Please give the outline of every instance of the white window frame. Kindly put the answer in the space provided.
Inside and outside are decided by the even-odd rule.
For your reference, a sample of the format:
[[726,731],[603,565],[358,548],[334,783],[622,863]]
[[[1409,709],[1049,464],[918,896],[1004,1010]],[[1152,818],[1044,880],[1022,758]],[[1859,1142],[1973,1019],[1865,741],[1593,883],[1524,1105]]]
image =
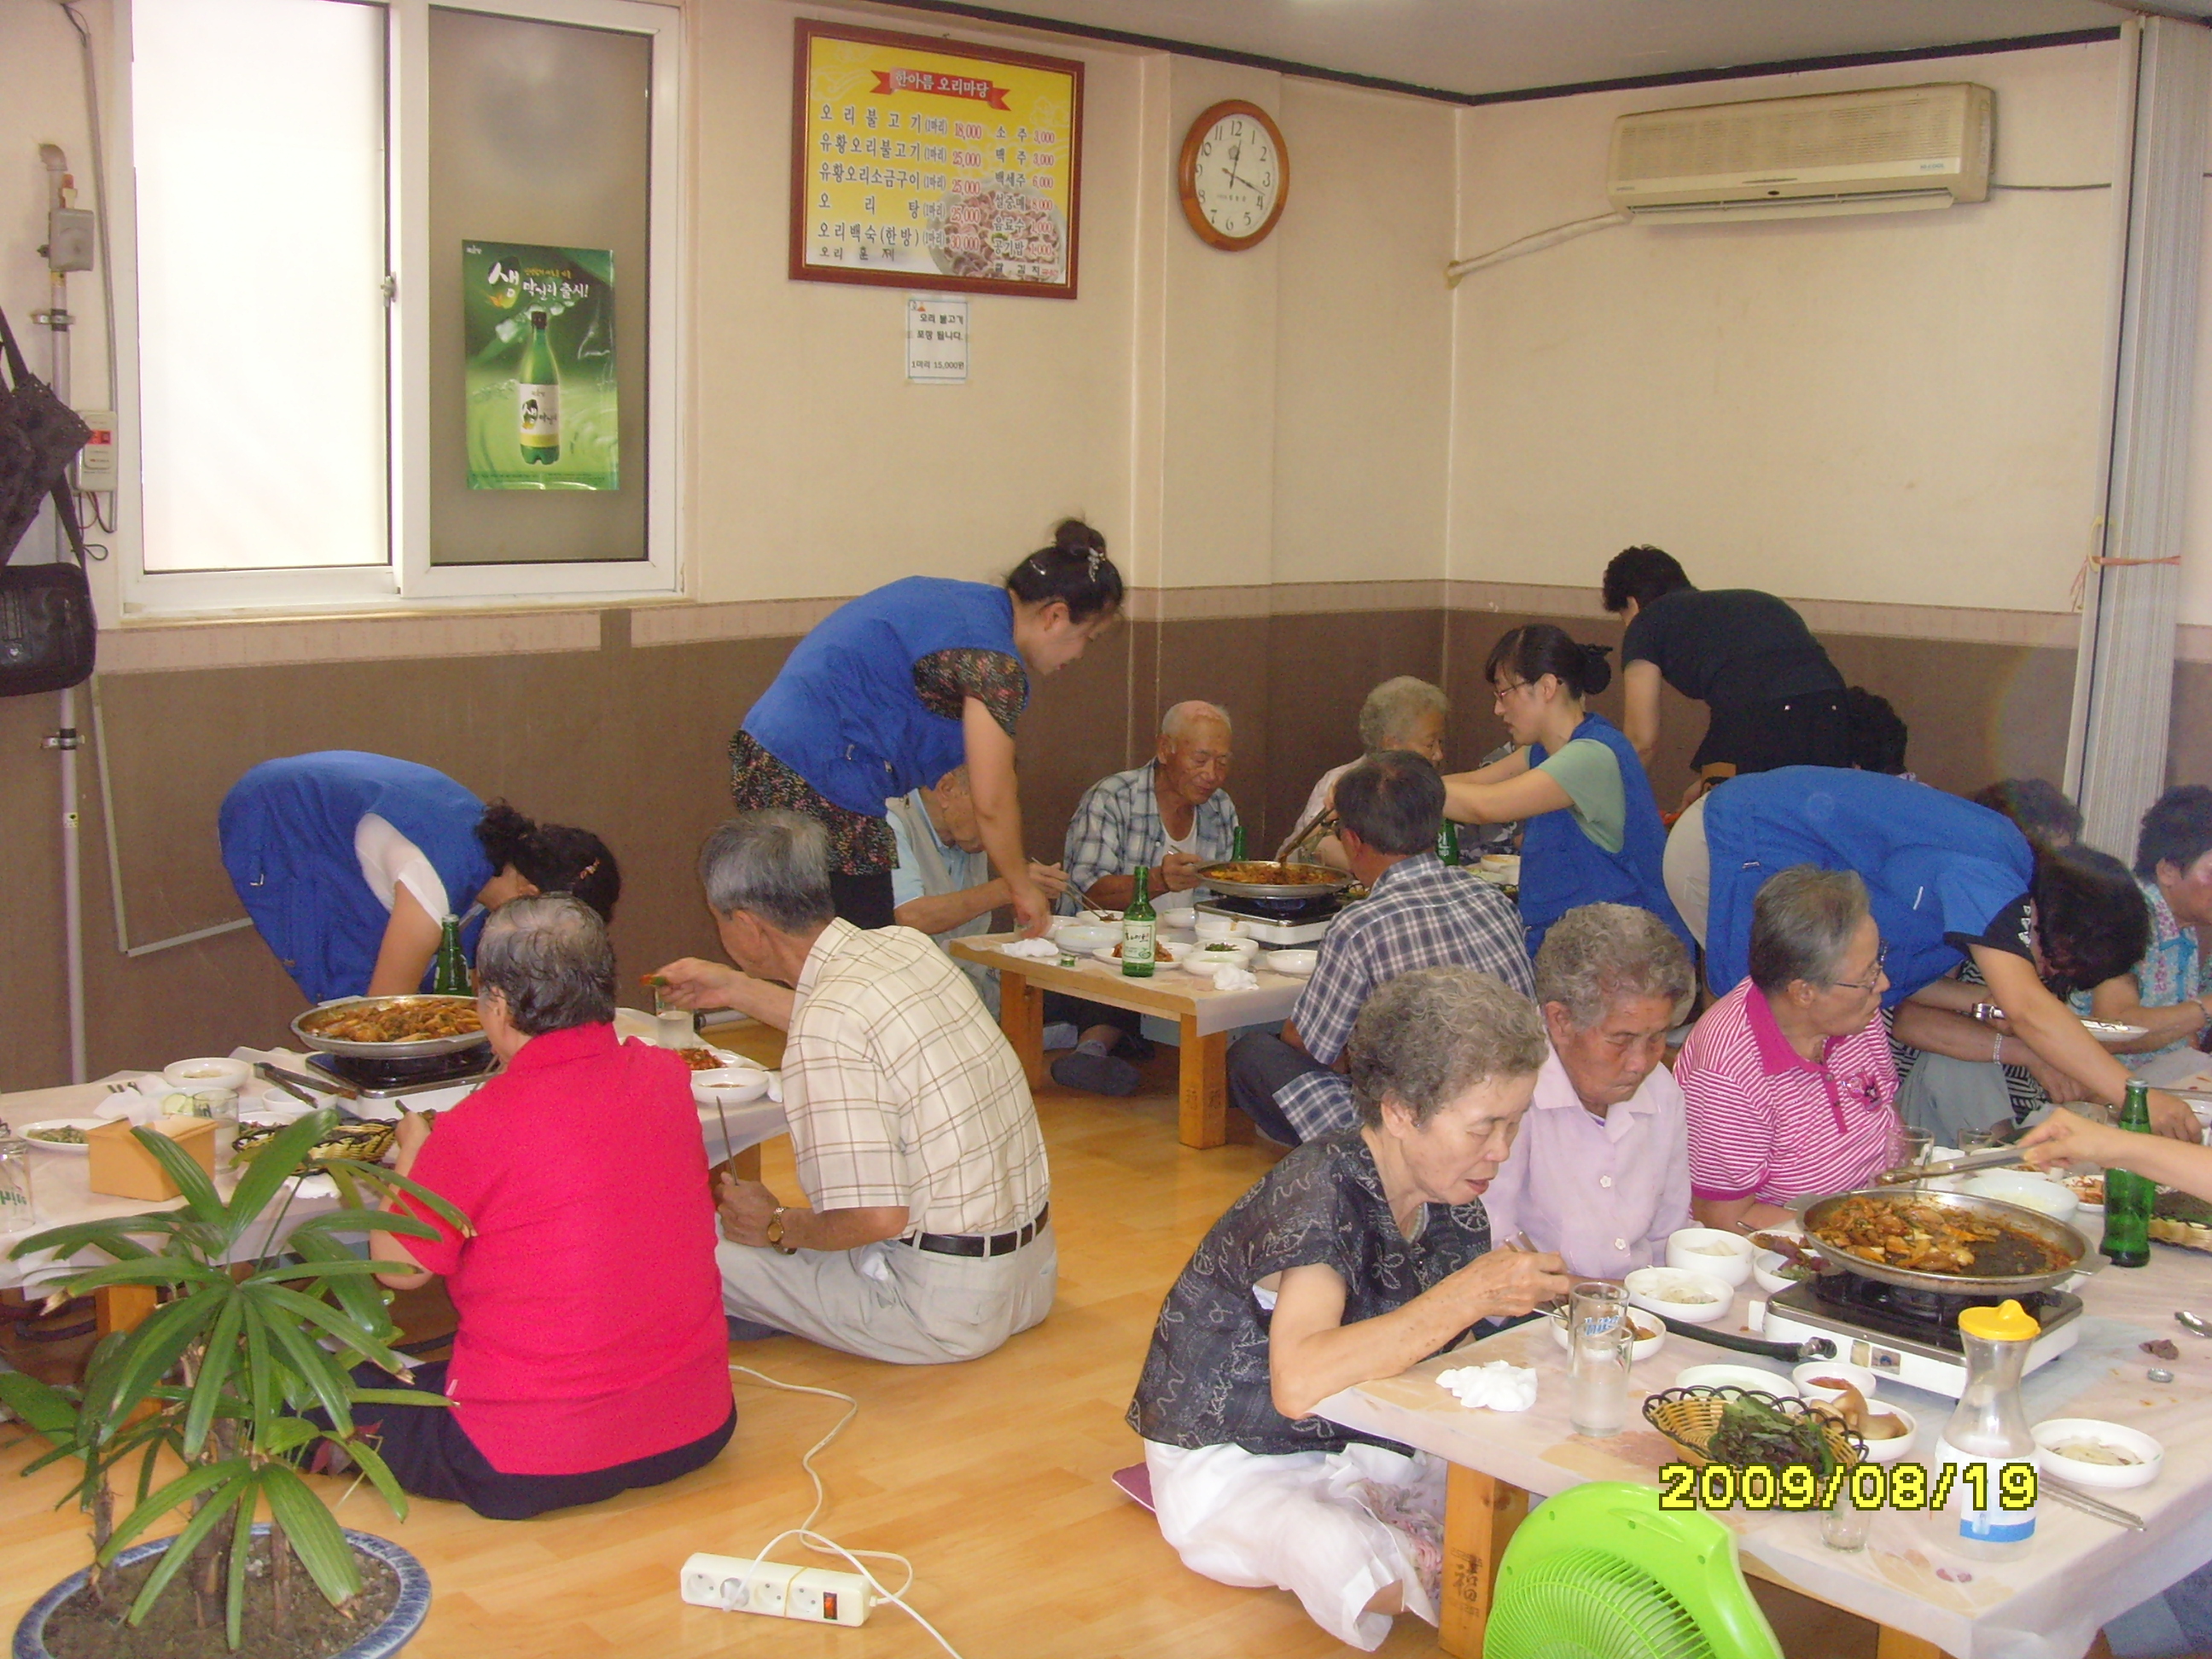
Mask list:
[[[117,598],[125,617],[550,604],[663,598],[683,591],[678,529],[683,337],[684,155],[681,11],[665,0],[382,0],[387,21],[387,248],[395,290],[389,309],[387,563],[359,567],[149,573],[143,559],[135,178],[130,88],[132,28],[130,0],[115,0],[113,95],[107,101],[110,154],[119,159],[109,179],[118,400]],[[441,566],[430,564],[429,319],[426,297],[433,283],[453,278],[429,245],[428,33],[432,5],[650,36],[652,44],[647,367],[646,560]]]

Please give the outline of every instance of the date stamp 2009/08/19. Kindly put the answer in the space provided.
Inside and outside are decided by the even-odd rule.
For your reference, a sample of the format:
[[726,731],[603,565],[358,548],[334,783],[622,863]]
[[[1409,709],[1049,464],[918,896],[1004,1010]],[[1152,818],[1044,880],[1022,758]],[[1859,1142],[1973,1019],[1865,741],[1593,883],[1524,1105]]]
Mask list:
[[1993,1486],[1988,1463],[1943,1464],[1933,1471],[1917,1462],[1867,1463],[1831,1469],[1825,1476],[1810,1467],[1708,1463],[1701,1467],[1680,1462],[1659,1466],[1662,1510],[1723,1510],[1740,1505],[1749,1510],[1819,1511],[1847,1504],[1859,1510],[1931,1510],[1942,1509],[1960,1486],[1961,1499],[1974,1510],[2027,1510],[2036,1504],[2038,1471],[2031,1462],[2006,1462],[1997,1468]]

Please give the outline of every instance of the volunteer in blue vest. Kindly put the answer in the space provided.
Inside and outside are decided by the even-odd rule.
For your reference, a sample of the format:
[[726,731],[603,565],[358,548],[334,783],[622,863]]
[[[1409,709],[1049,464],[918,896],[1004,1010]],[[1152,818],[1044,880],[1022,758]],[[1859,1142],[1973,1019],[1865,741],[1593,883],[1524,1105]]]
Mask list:
[[1607,720],[1586,709],[1586,698],[1604,690],[1612,677],[1604,647],[1579,644],[1555,625],[1533,624],[1510,630],[1492,647],[1484,671],[1496,694],[1496,710],[1516,747],[1507,757],[1475,770],[1447,777],[1446,816],[1460,823],[1494,823],[1523,820],[1519,904],[1532,956],[1551,924],[1571,909],[1596,902],[1625,903],[1652,911],[1688,945],[1689,937],[1665,889],[1661,869],[1666,836],[1644,769],[1627,738]]
[[218,815],[222,857],[241,902],[281,964],[313,1002],[350,995],[400,994],[425,989],[447,914],[464,917],[463,940],[471,954],[482,915],[519,896],[570,892],[609,921],[620,890],[619,868],[605,843],[587,830],[535,823],[502,800],[487,805],[461,785],[426,765],[362,751],[331,750],[274,759],[253,767],[228,792]]
[[1124,587],[1098,532],[1073,518],[1057,526],[1052,544],[1023,559],[1000,586],[931,577],[908,577],[841,605],[800,641],[730,743],[732,799],[738,811],[784,807],[820,820],[830,833],[832,896],[837,915],[865,929],[892,926],[895,842],[884,805],[966,765],[981,838],[1025,933],[1043,932],[1052,902],[1031,874],[1024,844],[1014,765],[1016,726],[1036,680],[1072,663],[1118,615]]
[[[1770,875],[1798,864],[1856,872],[1865,882],[1881,939],[1897,1040],[1936,1052],[1962,1054],[1961,1033],[1980,1042],[1984,1055],[2001,1060],[2018,1045],[2107,1105],[2120,1105],[2130,1072],[2081,1024],[2062,998],[2127,971],[2142,954],[2148,931],[2148,908],[2124,866],[2103,855],[2034,845],[2002,813],[1909,779],[1855,769],[1796,766],[1732,779],[1690,806],[1677,822],[1665,854],[1666,881],[1684,919],[1705,945],[1707,976],[1714,994],[1723,994],[1747,974],[1753,897]],[[2174,1096],[2151,1093],[2152,1125],[2158,1133],[2194,1141],[2200,1133],[2194,1115]],[[2001,1024],[1973,1022],[1971,1011],[1983,1002],[2003,1010]],[[1968,985],[1948,975],[1971,959],[1985,985]]]

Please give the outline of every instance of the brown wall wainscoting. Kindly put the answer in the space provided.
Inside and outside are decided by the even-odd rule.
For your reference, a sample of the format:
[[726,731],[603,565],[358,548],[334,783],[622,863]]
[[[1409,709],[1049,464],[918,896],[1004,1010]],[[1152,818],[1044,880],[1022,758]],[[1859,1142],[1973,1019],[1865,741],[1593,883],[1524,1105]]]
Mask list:
[[[634,645],[629,613],[605,612],[597,647],[112,672],[100,681],[133,944],[213,925],[241,914],[217,856],[216,811],[231,782],[260,759],[325,747],[397,753],[441,769],[485,799],[504,794],[531,816],[594,829],[621,858],[625,886],[614,932],[625,986],[662,960],[717,949],[692,869],[698,842],[727,811],[726,741],[795,641],[794,634]],[[1358,707],[1370,686],[1400,672],[1439,680],[1453,698],[1449,763],[1465,767],[1503,739],[1480,667],[1498,635],[1522,621],[1555,620],[1579,638],[1619,643],[1612,619],[1444,609],[1440,605],[1135,620],[1038,691],[1020,736],[1024,809],[1032,855],[1055,860],[1073,800],[1097,777],[1149,757],[1160,713],[1186,696],[1222,702],[1236,721],[1231,784],[1255,852],[1273,850],[1322,770],[1356,756]],[[91,1073],[282,1041],[301,1000],[258,936],[246,930],[135,959],[117,950],[94,755],[80,757]],[[2063,760],[2073,658],[2069,650],[1852,634],[1826,641],[1847,677],[1889,696],[1911,727],[1914,769],[1937,787],[1967,791],[2008,772],[2057,777]],[[0,951],[0,1091],[40,1087],[67,1080],[57,758],[39,745],[56,720],[52,697],[0,702],[0,843],[7,848],[6,950]],[[2174,749],[2180,776],[2212,772],[2211,665],[2179,666]],[[1670,694],[1655,788],[1666,805],[1680,792],[1704,712]],[[1618,683],[1595,705],[1618,719]]]

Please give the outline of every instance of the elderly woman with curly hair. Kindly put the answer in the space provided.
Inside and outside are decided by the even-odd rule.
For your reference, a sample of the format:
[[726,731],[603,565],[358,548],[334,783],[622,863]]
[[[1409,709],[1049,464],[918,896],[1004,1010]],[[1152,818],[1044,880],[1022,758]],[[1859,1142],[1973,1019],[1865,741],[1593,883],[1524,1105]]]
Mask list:
[[[1412,676],[1398,676],[1376,685],[1364,700],[1357,722],[1364,757],[1398,750],[1419,754],[1435,766],[1442,763],[1449,703],[1441,688]],[[1349,857],[1334,832],[1329,818],[1336,783],[1358,761],[1333,767],[1318,779],[1295,821],[1296,827],[1277,852],[1278,860],[1299,859],[1349,871]]]
[[1482,1195],[1505,1157],[1547,1052],[1542,1021],[1527,1000],[1469,968],[1431,968],[1400,975],[1374,992],[1361,1012],[1346,1050],[1359,1123],[1303,1144],[1264,1177],[1210,1230],[1167,1297],[1127,1419],[1142,1437],[1162,1533],[1193,1570],[1231,1585],[1290,1589],[1316,1622],[1341,1641],[1371,1651],[1401,1610],[1434,1622],[1444,1467],[1435,1459],[1342,1428],[1313,1413],[1334,1392],[1397,1372],[1454,1345],[1482,1319],[1522,1314],[1570,1287],[1559,1256],[1492,1249]]

